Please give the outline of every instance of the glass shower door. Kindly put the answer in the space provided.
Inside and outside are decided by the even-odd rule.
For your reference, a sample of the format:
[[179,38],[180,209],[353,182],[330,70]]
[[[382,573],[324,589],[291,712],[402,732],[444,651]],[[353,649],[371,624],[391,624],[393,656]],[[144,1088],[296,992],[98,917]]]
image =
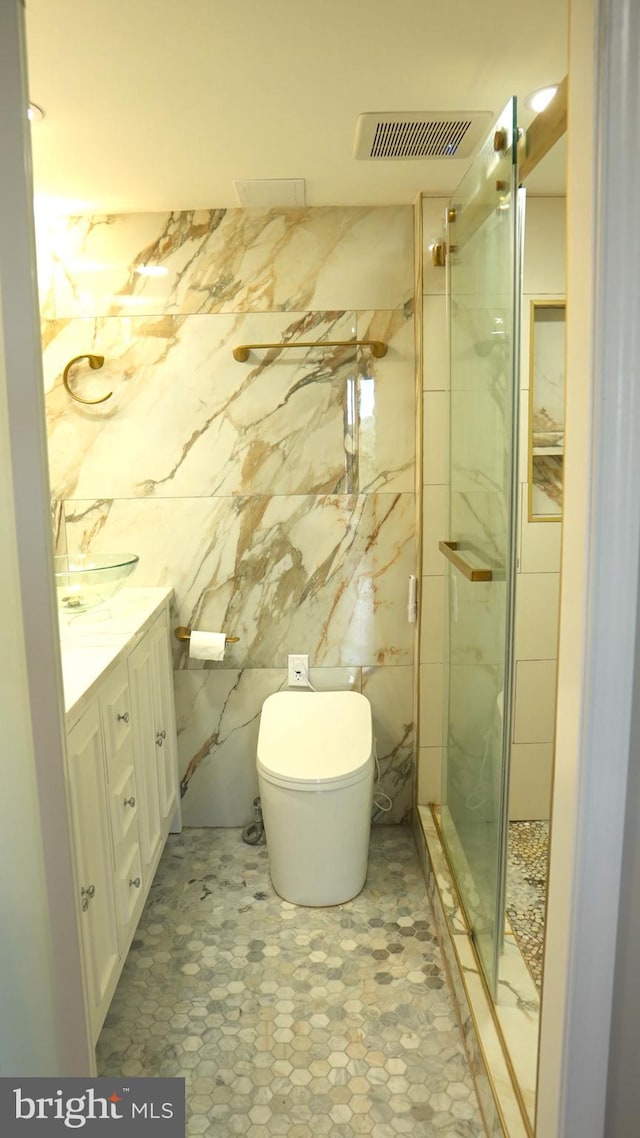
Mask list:
[[517,463],[517,347],[519,320],[520,257],[516,154],[517,144],[515,99],[499,119],[449,205],[448,275],[451,368],[450,485],[450,531],[441,548],[449,561],[448,716],[445,744],[445,772],[442,814],[443,836],[487,982],[494,992],[504,923],[504,872],[506,837],[513,597],[515,578],[515,531]]

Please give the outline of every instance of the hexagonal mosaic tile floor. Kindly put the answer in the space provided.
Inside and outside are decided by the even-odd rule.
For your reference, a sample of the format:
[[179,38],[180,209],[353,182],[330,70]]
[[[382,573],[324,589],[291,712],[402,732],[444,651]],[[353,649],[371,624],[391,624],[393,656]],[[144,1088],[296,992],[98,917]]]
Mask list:
[[187,1135],[308,1138],[368,1134],[375,1138],[395,1138],[403,1134],[444,1138],[478,1138],[484,1131],[433,927],[424,882],[409,828],[379,825],[372,832],[368,881],[361,895],[347,904],[326,909],[301,909],[279,899],[269,881],[266,848],[243,845],[239,830],[187,830],[169,839],[98,1045],[99,1074],[185,1076],[188,1110]]

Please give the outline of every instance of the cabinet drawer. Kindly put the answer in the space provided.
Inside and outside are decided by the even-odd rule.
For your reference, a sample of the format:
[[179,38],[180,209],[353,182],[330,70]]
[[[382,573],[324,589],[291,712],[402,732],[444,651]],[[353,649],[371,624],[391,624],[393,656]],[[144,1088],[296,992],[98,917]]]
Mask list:
[[110,785],[111,819],[116,865],[119,859],[119,846],[133,839],[138,845],[138,819],[139,815],[138,796],[134,769],[133,765],[128,765],[118,776],[113,779]]
[[133,742],[130,699],[127,664],[124,660],[108,677],[103,683],[99,696],[102,726],[109,773],[121,767],[123,751],[128,757]]
[[116,889],[119,924],[125,935],[131,922],[142,903],[143,892],[142,869],[141,856],[139,846],[135,846],[123,860],[117,872],[116,879]]

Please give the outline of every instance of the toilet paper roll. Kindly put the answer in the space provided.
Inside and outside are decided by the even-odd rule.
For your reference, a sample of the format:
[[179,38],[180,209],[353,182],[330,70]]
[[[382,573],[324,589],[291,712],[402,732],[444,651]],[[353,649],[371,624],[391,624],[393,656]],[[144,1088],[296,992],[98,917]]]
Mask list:
[[218,661],[224,660],[226,637],[224,632],[213,632],[197,630],[192,630],[189,643],[189,655],[191,659]]

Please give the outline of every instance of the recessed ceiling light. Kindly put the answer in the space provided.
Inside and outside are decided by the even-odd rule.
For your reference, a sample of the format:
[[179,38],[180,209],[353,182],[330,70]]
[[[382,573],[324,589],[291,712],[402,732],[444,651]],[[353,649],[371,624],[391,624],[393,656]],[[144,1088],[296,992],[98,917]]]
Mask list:
[[28,112],[27,110],[28,117],[31,122],[39,122],[43,120],[45,116],[42,108],[34,103],[30,102],[28,105]]
[[536,113],[542,112],[552,101],[558,89],[558,85],[552,85],[537,90],[528,96],[525,101],[527,106]]
[[152,277],[160,277],[168,274],[170,270],[166,267],[161,265],[147,264],[136,265],[135,272],[141,275]]

